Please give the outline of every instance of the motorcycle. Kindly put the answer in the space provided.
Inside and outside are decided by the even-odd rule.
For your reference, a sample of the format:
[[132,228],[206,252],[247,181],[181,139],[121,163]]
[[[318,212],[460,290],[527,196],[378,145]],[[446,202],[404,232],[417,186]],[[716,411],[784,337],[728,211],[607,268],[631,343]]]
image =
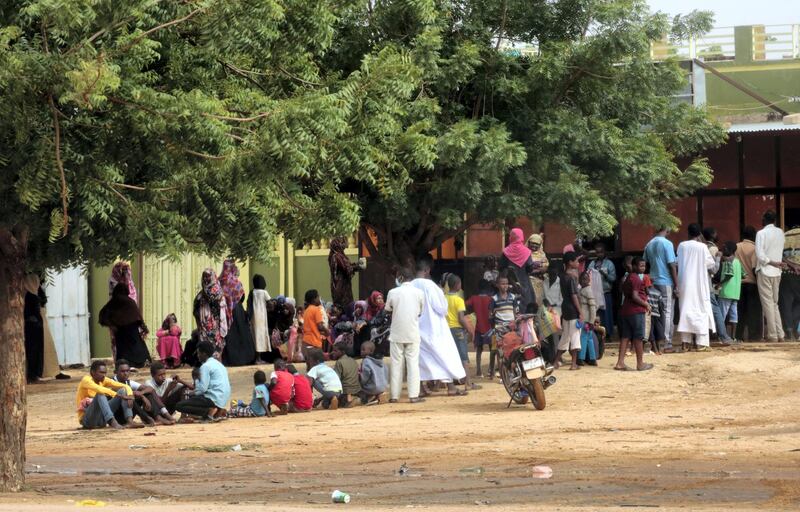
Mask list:
[[539,342],[536,338],[531,319],[534,315],[522,315],[514,322],[503,328],[499,326],[496,331],[500,375],[504,386],[510,397],[508,408],[512,403],[525,404],[530,400],[536,410],[543,410],[546,405],[545,390],[556,382],[554,367],[548,365],[543,357]]

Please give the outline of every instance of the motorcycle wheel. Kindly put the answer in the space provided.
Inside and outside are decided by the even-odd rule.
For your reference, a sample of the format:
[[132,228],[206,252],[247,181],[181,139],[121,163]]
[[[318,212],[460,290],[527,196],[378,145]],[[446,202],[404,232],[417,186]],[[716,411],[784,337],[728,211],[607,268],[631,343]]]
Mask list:
[[528,397],[520,393],[520,388],[519,386],[514,390],[511,384],[511,380],[512,376],[507,367],[504,360],[500,358],[499,365],[501,380],[507,392],[514,402],[518,404],[524,404],[528,402]]
[[526,386],[531,397],[533,405],[536,410],[543,410],[546,406],[546,401],[544,388],[541,379],[537,378],[532,380],[528,380]]

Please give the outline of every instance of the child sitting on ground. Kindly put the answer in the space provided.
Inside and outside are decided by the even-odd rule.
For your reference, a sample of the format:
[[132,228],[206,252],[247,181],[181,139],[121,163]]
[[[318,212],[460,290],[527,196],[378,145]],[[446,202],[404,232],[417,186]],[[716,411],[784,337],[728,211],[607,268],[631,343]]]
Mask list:
[[579,301],[584,322],[581,333],[581,349],[578,358],[578,364],[581,365],[585,363],[593,366],[597,365],[593,331],[596,318],[597,304],[594,294],[591,287],[591,274],[585,270],[580,276],[579,281],[580,286],[579,297]]
[[258,370],[253,374],[254,386],[250,405],[245,405],[240,399],[237,405],[231,407],[228,413],[230,417],[260,417],[264,416],[271,417],[273,416],[269,406],[270,394],[266,384],[267,380],[264,371]]
[[270,376],[269,393],[270,404],[275,405],[278,409],[278,414],[283,415],[287,414],[289,409],[288,405],[293,396],[294,378],[287,370],[287,364],[285,360],[281,359],[276,359],[274,363],[274,370]]
[[334,410],[338,409],[339,401],[342,391],[342,384],[336,372],[324,363],[324,355],[321,349],[313,348],[307,350],[307,368],[309,368],[306,375],[312,387],[322,395],[314,401],[314,408],[321,404],[323,408]]
[[361,355],[363,359],[359,374],[359,379],[361,390],[359,394],[361,399],[362,404],[371,405],[382,403],[388,383],[387,374],[387,369],[384,365],[382,358],[373,356],[375,349],[375,344],[370,341],[366,341],[361,346]]
[[352,407],[355,403],[352,396],[357,396],[361,390],[358,373],[358,364],[353,358],[347,355],[345,342],[338,342],[334,344],[331,353],[331,359],[336,361],[334,368],[335,372],[339,378],[342,386],[342,398],[344,407]]
[[297,370],[293,364],[289,364],[286,369],[293,377],[293,396],[288,405],[288,412],[295,413],[310,412],[313,407],[313,393],[308,379],[303,375],[299,374]]

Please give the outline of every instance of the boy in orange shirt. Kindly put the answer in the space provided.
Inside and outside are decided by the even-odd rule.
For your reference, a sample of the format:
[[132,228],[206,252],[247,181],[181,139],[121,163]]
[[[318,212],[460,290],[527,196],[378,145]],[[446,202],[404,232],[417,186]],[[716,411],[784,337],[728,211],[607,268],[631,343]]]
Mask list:
[[319,293],[315,288],[307,291],[305,295],[305,310],[303,318],[303,336],[302,351],[305,359],[309,348],[319,348],[321,351],[323,344],[323,336],[327,336],[329,332],[324,320],[324,316]]

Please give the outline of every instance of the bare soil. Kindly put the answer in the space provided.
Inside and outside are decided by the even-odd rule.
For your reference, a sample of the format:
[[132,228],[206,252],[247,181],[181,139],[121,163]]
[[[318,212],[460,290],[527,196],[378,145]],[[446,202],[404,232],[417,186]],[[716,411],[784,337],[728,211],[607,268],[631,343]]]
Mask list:
[[[464,397],[436,396],[421,404],[400,403],[268,418],[232,419],[224,422],[121,431],[85,431],[78,429],[73,396],[80,372],[70,381],[29,386],[27,490],[21,494],[0,496],[0,510],[75,510],[83,499],[103,500],[106,510],[180,511],[241,510],[303,510],[331,508],[331,491],[338,488],[352,495],[347,510],[416,509],[452,511],[475,507],[497,510],[539,509],[576,510],[618,509],[749,510],[799,510],[800,502],[800,344],[785,343],[713,350],[709,352],[646,357],[657,367],[649,372],[613,372],[613,348],[597,367],[557,372],[558,382],[547,390],[547,409],[536,412],[531,405],[506,407],[509,399],[498,381],[481,381],[483,388]],[[234,397],[249,400],[253,367],[231,369]],[[552,479],[533,478],[533,466],[551,466]],[[409,469],[404,476],[397,472],[404,463]],[[242,451],[228,450],[240,444]]]

